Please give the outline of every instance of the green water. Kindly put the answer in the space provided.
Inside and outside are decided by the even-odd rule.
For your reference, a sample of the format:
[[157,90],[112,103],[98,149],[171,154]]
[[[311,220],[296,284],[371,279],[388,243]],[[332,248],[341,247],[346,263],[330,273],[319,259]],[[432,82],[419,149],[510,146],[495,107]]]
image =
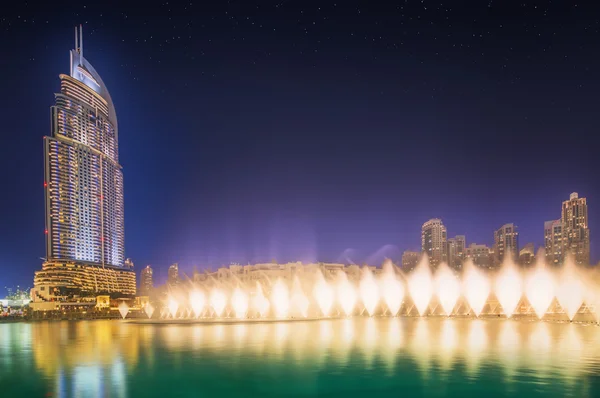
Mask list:
[[285,323],[224,325],[142,325],[116,321],[95,321],[0,324],[0,397],[328,397],[577,397],[600,397],[600,328],[596,326],[522,321],[394,318],[354,318],[356,319]]

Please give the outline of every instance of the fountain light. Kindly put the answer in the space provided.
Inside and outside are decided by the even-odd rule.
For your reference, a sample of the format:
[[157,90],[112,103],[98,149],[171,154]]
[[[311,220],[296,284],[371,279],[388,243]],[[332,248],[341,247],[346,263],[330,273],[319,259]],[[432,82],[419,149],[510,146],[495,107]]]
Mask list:
[[276,318],[285,318],[289,316],[290,302],[288,289],[285,283],[279,278],[274,285],[272,289],[271,300],[271,304],[274,309]]
[[484,275],[482,271],[476,268],[474,264],[467,263],[466,267],[466,271],[463,278],[463,293],[466,299],[476,316],[480,315],[489,297],[491,288],[489,279]]
[[293,282],[291,302],[291,307],[298,311],[301,316],[305,318],[308,316],[309,301],[302,289],[299,278],[296,276]]
[[210,302],[210,306],[212,307],[216,317],[221,317],[225,308],[227,304],[227,297],[224,291],[219,288],[215,288],[211,291],[209,300]]
[[252,300],[252,306],[253,310],[257,312],[260,318],[266,317],[269,312],[270,304],[269,300],[265,297],[262,286],[258,281],[256,284],[256,291],[254,296]]
[[511,317],[520,301],[523,294],[523,279],[521,275],[517,270],[514,264],[509,259],[509,262],[504,264],[504,266],[495,280],[494,289],[495,294],[503,310],[506,317]]
[[236,287],[233,292],[231,299],[231,304],[235,314],[236,318],[242,318],[246,317],[248,310],[249,303],[248,302],[248,296],[243,290],[238,287]]
[[530,304],[540,320],[545,314],[552,302],[555,296],[555,283],[553,278],[549,271],[546,268],[543,260],[539,260],[534,271],[530,273],[525,283],[525,293]]
[[439,301],[446,315],[450,317],[461,293],[461,287],[458,279],[447,265],[443,263],[436,272],[435,277],[435,290]]
[[152,319],[152,316],[155,310],[153,306],[148,302],[147,302],[144,307],[144,311],[150,320],[151,317]]
[[129,306],[123,301],[119,304],[118,308],[119,312],[122,317],[122,319],[125,319],[129,311]]
[[179,307],[179,303],[178,302],[174,297],[170,297],[168,300],[167,308],[168,308],[170,315],[171,313],[172,318],[175,318],[177,311]]
[[425,256],[416,268],[409,276],[408,285],[409,291],[414,304],[420,316],[423,316],[429,306],[433,292],[433,285],[432,278],[427,258]]
[[204,308],[205,304],[205,296],[203,292],[199,290],[194,290],[190,292],[189,300],[192,310],[196,318],[200,317]]
[[586,295],[585,290],[585,286],[578,276],[574,265],[572,261],[568,259],[563,269],[556,291],[556,298],[570,320],[572,320],[583,304]]
[[327,282],[322,274],[321,270],[318,270],[317,275],[317,279],[313,291],[314,297],[324,317],[328,317],[335,297],[333,289]]
[[356,304],[357,296],[356,290],[352,284],[349,280],[345,272],[340,272],[342,273],[338,273],[337,292],[337,299],[345,315],[348,316],[352,315]]
[[359,287],[360,295],[364,306],[366,310],[369,315],[373,315],[375,311],[377,305],[379,301],[379,289],[375,279],[369,267],[364,267],[361,280],[360,279]]
[[387,260],[383,267],[383,272],[380,283],[381,287],[381,294],[392,316],[394,316],[398,314],[404,298],[404,288],[402,284],[395,273],[393,264]]

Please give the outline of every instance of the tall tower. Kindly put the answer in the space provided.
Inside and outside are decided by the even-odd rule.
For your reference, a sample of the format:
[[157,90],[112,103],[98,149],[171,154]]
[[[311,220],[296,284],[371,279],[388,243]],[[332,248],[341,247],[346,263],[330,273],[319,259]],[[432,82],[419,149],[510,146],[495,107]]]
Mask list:
[[445,227],[440,219],[431,219],[422,225],[421,241],[422,243],[422,251],[427,254],[430,260],[430,264],[435,267],[441,263],[447,261],[447,232]]
[[116,113],[109,92],[96,70],[83,56],[82,31],[76,28],[75,49],[70,51],[70,75],[60,74],[60,92],[55,95],[56,101],[51,110],[51,136],[44,138],[46,225],[47,239],[46,239],[47,260],[70,261],[121,267],[124,263],[124,225],[123,176],[118,157],[118,130]]
[[130,267],[125,265],[124,250],[124,217],[123,176],[118,154],[118,124],[114,105],[106,86],[97,72],[83,55],[83,36],[81,27],[75,29],[75,48],[70,51],[70,74],[60,74],[60,92],[55,95],[55,104],[51,108],[51,135],[44,137],[44,171],[46,260],[41,271],[36,272],[33,286],[40,286],[39,295],[69,297],[79,291],[136,294],[135,275]]
[[586,198],[579,198],[577,193],[575,192],[570,195],[570,200],[562,202],[561,220],[564,228],[563,235],[563,242],[565,242],[565,248],[567,252],[573,255],[577,264],[589,264],[590,258],[590,238],[588,224],[588,215]]
[[152,292],[153,286],[153,271],[149,264],[141,272],[141,281],[140,292],[142,296],[148,296]]
[[565,254],[565,244],[566,240],[564,237],[564,226],[562,219],[547,221],[544,224],[544,231],[545,253],[547,262],[554,265],[559,265],[563,263]]
[[511,223],[504,225],[494,232],[494,250],[496,258],[496,262],[501,263],[506,255],[510,255],[513,260],[517,260],[519,254],[518,241],[518,233],[517,228],[518,227]]

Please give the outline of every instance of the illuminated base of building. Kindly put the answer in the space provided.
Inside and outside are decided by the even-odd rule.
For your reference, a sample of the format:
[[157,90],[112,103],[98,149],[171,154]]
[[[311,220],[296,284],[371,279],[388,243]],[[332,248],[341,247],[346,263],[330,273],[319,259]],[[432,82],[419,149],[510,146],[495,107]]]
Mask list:
[[42,270],[35,272],[34,281],[34,286],[31,290],[31,298],[33,303],[48,302],[95,302],[98,295],[108,295],[114,297],[133,297],[136,293],[136,276],[132,269],[68,262],[47,261],[42,266]]

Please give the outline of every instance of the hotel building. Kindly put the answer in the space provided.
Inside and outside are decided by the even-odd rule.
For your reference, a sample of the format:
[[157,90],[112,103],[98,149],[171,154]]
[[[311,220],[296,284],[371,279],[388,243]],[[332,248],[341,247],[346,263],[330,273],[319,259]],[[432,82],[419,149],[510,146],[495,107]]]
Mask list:
[[495,261],[499,264],[503,261],[505,256],[508,255],[515,261],[518,257],[519,253],[518,240],[518,233],[517,228],[518,227],[511,223],[502,226],[494,232],[494,243]]
[[124,255],[124,224],[123,175],[118,156],[118,127],[115,109],[109,93],[100,76],[83,55],[82,31],[75,29],[75,49],[70,51],[70,74],[60,74],[60,92],[55,95],[55,104],[51,109],[51,135],[44,138],[44,179],[46,227],[46,259],[41,270],[35,273],[32,300],[48,300],[106,293],[127,296],[136,295],[135,275],[130,261],[126,261]]
[[590,259],[590,237],[589,233],[587,203],[586,198],[579,198],[578,193],[575,192],[570,195],[570,199],[562,203],[561,218],[557,220],[546,221],[544,225],[544,234],[546,257],[549,263],[556,264],[562,264],[567,255],[571,255],[577,264],[582,265],[589,265]]
[[421,239],[422,245],[422,251],[428,255],[431,266],[435,268],[442,262],[447,262],[447,232],[445,227],[440,219],[431,219],[422,225]]

